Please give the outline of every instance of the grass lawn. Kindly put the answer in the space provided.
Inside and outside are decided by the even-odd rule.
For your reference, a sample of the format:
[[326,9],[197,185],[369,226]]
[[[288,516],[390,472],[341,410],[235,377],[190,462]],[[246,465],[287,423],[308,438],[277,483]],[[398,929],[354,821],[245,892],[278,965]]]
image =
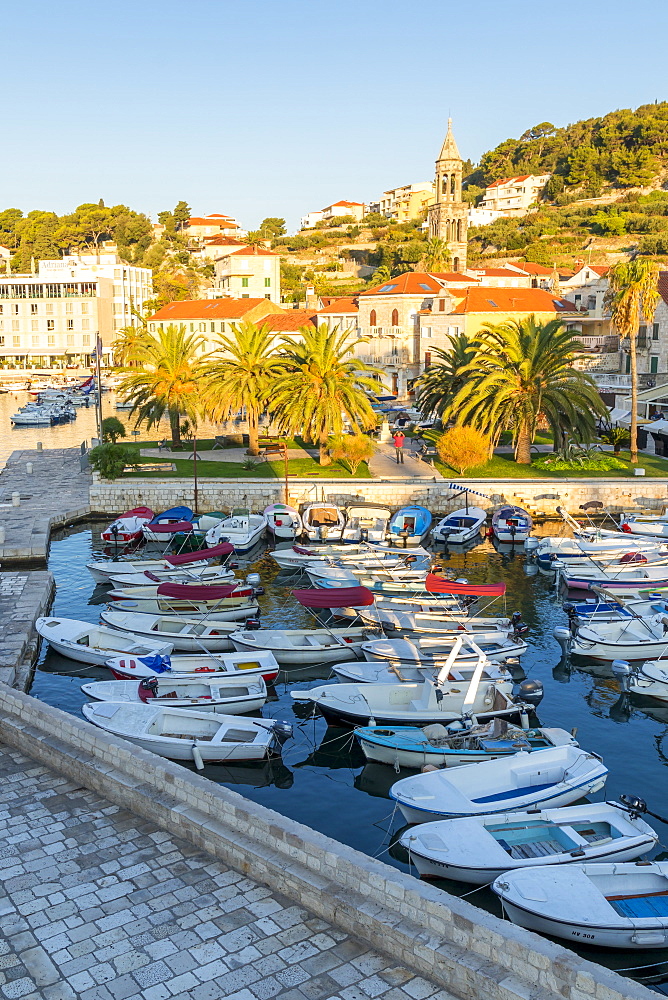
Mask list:
[[[626,469],[598,471],[586,470],[555,471],[551,472],[515,463],[512,454],[496,454],[486,465],[468,470],[465,478],[478,478],[491,479],[498,478],[559,480],[577,478],[593,478],[610,479],[627,477],[634,478],[629,452],[622,450],[618,457],[626,463]],[[640,454],[638,467],[645,468],[645,478],[668,478],[668,460],[657,456]],[[436,458],[434,465],[442,475],[451,479],[459,477],[457,472]]]
[[[258,462],[251,468],[245,468],[243,464],[218,461],[207,461],[198,459],[197,468],[199,478],[249,479],[253,478],[284,479],[284,460]],[[125,473],[123,479],[173,479],[193,476],[193,460],[186,458],[168,459],[164,457],[147,457],[139,455],[139,449],[146,444],[128,446],[137,452],[137,461],[143,465],[162,464],[171,460],[177,469],[173,473],[160,470],[153,472],[143,470],[136,473]],[[308,479],[319,478],[353,478],[347,468],[339,462],[333,462],[327,467],[320,466],[317,460],[309,457],[298,459],[291,459],[288,463],[288,472],[291,477]],[[357,471],[355,479],[371,479],[367,464],[362,462]]]

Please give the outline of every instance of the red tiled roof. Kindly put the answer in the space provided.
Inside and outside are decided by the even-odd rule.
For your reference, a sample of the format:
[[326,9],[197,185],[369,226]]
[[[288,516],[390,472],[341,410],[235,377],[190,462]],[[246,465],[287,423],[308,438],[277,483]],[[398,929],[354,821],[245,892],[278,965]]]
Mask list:
[[578,312],[572,302],[555,297],[545,290],[532,288],[503,288],[479,286],[467,289],[452,312],[456,314],[506,312],[539,313],[549,313]]
[[598,265],[592,265],[588,264],[587,267],[596,273],[600,276],[604,276],[610,270],[610,266]]
[[658,290],[660,295],[664,302],[668,305],[668,271],[664,270],[659,272],[658,279]]
[[435,277],[441,281],[462,283],[463,284],[476,284],[478,279],[470,275],[466,275],[459,272],[430,272],[431,276]]
[[521,182],[526,180],[530,175],[521,175],[512,177],[503,178],[496,181],[487,186],[488,188],[506,185],[507,184]]
[[319,311],[319,315],[333,315],[354,313],[358,313],[358,299],[355,297],[340,297],[331,302]]
[[210,216],[205,218],[197,217],[190,218],[186,223],[187,227],[196,226],[207,226],[216,225],[222,228],[239,228],[235,222],[230,217],[218,216]]
[[470,268],[475,273],[487,277],[509,277],[522,278],[521,274],[510,269],[501,267],[499,268]]
[[241,247],[247,246],[247,244],[242,240],[233,237],[221,235],[216,235],[218,236],[205,237],[205,243],[209,246],[231,246],[235,245]]
[[356,203],[356,202],[341,200],[343,201],[338,201],[326,207],[337,207],[341,206],[352,207],[363,207],[363,203]]
[[254,246],[242,246],[242,248],[233,252],[230,256],[242,255],[247,256],[279,256],[274,252],[258,246],[252,245]]
[[280,332],[284,333],[297,332],[303,327],[310,324],[317,325],[317,313],[312,310],[300,310],[290,309],[269,316],[261,322],[267,322],[270,326],[272,332]]
[[524,272],[528,274],[549,276],[553,273],[553,269],[533,262],[525,262],[519,263],[519,262],[513,266],[521,269]]
[[440,282],[426,272],[406,272],[379,285],[368,291],[360,293],[361,296],[382,295],[409,295],[420,296],[437,294],[442,291],[443,287]]
[[223,298],[221,299],[187,300],[172,302],[163,307],[150,317],[148,321],[171,321],[213,319],[239,319],[252,309],[261,304],[270,305],[269,300],[252,298],[244,299]]

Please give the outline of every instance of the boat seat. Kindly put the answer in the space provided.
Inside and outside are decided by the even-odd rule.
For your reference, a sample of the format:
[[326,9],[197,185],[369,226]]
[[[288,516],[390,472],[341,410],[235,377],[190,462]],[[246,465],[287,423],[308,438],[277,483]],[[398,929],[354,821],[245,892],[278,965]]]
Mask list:
[[478,804],[499,801],[508,798],[518,797],[551,788],[555,785],[552,781],[544,784],[538,784],[525,787],[505,789],[501,791],[489,795],[472,798],[471,801]]
[[623,916],[633,918],[645,918],[668,917],[668,892],[642,896],[620,897],[606,897],[608,901],[616,912]]
[[499,842],[513,859],[526,859],[544,857],[550,856],[564,852],[564,847],[556,840],[547,840],[509,845],[502,841]]
[[201,742],[213,740],[211,735],[204,735],[194,736],[191,734],[183,734],[164,732],[159,734],[161,736],[166,738],[179,739]]

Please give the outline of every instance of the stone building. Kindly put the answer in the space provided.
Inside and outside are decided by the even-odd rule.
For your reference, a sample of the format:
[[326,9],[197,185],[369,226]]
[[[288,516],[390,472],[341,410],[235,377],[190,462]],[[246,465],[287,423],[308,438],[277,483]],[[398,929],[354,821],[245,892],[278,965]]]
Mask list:
[[463,164],[452,131],[452,120],[449,118],[447,133],[439,157],[436,163],[435,200],[428,210],[429,237],[445,240],[451,255],[451,266],[454,271],[464,271],[467,263],[467,232],[468,206],[462,199],[462,176]]

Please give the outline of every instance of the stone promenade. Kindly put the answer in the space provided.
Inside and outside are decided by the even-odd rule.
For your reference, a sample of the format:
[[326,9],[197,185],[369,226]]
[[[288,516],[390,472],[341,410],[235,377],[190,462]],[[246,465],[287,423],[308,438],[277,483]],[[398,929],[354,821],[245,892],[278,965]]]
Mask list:
[[0,748],[0,998],[31,1000],[170,1000],[376,1000],[452,1000],[448,993],[364,945],[280,895],[225,866],[204,853],[7,747]]

